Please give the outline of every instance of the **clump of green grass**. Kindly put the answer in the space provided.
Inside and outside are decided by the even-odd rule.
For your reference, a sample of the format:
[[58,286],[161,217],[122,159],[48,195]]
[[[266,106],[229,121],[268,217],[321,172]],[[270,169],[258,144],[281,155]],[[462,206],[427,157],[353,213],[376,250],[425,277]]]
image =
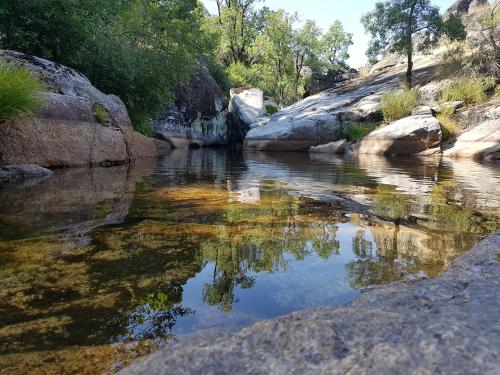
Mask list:
[[27,69],[15,66],[5,66],[0,64],[0,122],[22,116],[28,114],[44,105],[44,101],[41,94],[45,89],[44,85],[40,79]]
[[389,123],[411,115],[411,112],[414,107],[417,106],[418,102],[417,94],[415,92],[407,90],[404,91],[394,90],[383,92],[381,103],[383,116],[384,116],[384,122]]
[[463,128],[455,121],[451,117],[454,112],[454,107],[444,107],[441,112],[437,117],[441,127],[443,141],[445,141],[454,138]]
[[102,104],[98,103],[94,104],[92,109],[93,109],[94,114],[97,121],[102,124],[105,124],[109,122],[109,117],[108,113],[106,109]]
[[353,122],[352,123],[348,123],[343,127],[342,131],[341,138],[345,139],[350,142],[355,142],[369,134],[373,129],[371,126],[365,124]]
[[457,80],[443,90],[441,96],[443,101],[461,101],[465,106],[475,103],[480,103],[486,99],[485,90],[486,86],[483,80],[478,78],[466,77]]
[[269,115],[271,115],[277,112],[278,112],[278,107],[275,107],[277,106],[271,104],[267,104],[265,107],[266,111]]

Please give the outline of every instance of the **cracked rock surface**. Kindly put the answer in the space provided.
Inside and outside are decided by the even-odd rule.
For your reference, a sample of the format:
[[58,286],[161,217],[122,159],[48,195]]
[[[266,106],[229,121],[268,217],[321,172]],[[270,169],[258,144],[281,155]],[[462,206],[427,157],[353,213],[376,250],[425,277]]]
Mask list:
[[123,370],[123,374],[346,374],[500,374],[500,240],[500,232],[483,240],[468,253],[457,259],[443,275],[437,278],[420,280],[412,283],[398,283],[370,289],[353,302],[336,308],[322,308],[299,312],[273,320],[260,322],[236,333],[211,333],[184,338],[173,346],[153,354]]

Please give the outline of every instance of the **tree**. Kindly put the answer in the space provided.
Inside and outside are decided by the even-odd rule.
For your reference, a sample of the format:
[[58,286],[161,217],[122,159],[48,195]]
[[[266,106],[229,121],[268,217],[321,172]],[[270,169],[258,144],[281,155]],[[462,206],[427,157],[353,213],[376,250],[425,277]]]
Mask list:
[[348,49],[353,43],[352,38],[352,34],[344,31],[342,23],[337,19],[330,27],[326,34],[321,39],[321,46],[324,57],[332,67],[336,67],[340,65],[345,65],[345,60],[349,59]]
[[295,79],[297,83],[300,81],[303,71],[304,66],[311,66],[316,64],[318,60],[320,45],[319,41],[321,36],[321,30],[314,21],[307,20],[302,28],[295,32],[293,44],[293,48],[295,65]]
[[219,24],[220,36],[221,57],[228,63],[241,62],[246,59],[247,48],[255,36],[255,30],[253,26],[254,16],[253,5],[257,0],[216,0],[217,7],[218,11],[217,18]]
[[439,12],[439,8],[432,5],[430,0],[388,0],[377,2],[374,10],[368,13],[362,17],[362,22],[365,28],[371,35],[372,39],[367,53],[371,61],[375,60],[381,54],[388,48],[389,51],[404,54],[407,58],[407,67],[406,80],[409,87],[411,88],[413,77],[413,53],[416,48],[415,43],[415,36],[419,34],[419,43],[417,48],[421,50],[425,50],[437,42],[438,37],[445,29],[445,24]]
[[2,48],[11,49],[53,60],[76,69],[88,76],[93,84],[102,91],[120,96],[126,105],[135,127],[145,133],[151,132],[148,120],[157,115],[173,97],[172,88],[185,82],[196,67],[197,60],[205,54],[208,43],[201,31],[203,13],[196,0],[17,0],[0,2],[0,33],[3,37],[0,41]]
[[254,63],[259,64],[263,73],[269,81],[267,86],[279,104],[286,104],[297,99],[297,88],[295,85],[295,68],[293,58],[293,49],[294,35],[293,24],[296,19],[296,16],[291,16],[283,10],[276,11],[266,14],[266,25],[261,35],[257,36],[251,48],[251,53]]

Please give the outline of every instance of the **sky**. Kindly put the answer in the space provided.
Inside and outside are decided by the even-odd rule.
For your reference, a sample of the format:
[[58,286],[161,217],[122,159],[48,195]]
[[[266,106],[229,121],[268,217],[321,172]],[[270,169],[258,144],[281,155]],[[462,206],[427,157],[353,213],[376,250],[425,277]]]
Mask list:
[[[265,0],[258,5],[264,4],[274,10],[282,8],[291,13],[297,13],[302,21],[309,19],[314,20],[321,29],[326,30],[335,19],[339,19],[343,24],[345,30],[353,34],[353,45],[350,49],[350,58],[347,62],[353,67],[358,68],[364,65],[367,60],[365,54],[368,44],[369,36],[364,33],[364,29],[360,22],[361,16],[374,8],[375,0]],[[433,4],[440,7],[442,11],[446,10],[455,0],[432,0]],[[210,13],[216,14],[217,10],[215,0],[203,0],[203,2]]]

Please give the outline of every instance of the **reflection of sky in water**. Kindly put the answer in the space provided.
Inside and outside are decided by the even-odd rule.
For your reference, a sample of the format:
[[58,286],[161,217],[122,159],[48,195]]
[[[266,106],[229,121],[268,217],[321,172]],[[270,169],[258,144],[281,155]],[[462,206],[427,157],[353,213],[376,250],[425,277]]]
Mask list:
[[[339,224],[335,239],[340,242],[340,250],[338,254],[333,253],[328,259],[321,258],[313,250],[310,242],[307,245],[310,255],[299,261],[289,254],[285,256],[287,266],[286,270],[253,274],[256,278],[255,285],[249,289],[235,288],[236,301],[231,312],[220,312],[216,306],[209,307],[203,302],[201,292],[205,283],[210,283],[214,269],[213,263],[207,265],[196,277],[189,280],[184,287],[183,305],[195,310],[194,314],[179,319],[173,332],[188,332],[194,330],[213,328],[231,329],[261,319],[267,319],[304,309],[320,306],[337,305],[351,300],[357,296],[359,292],[350,287],[345,265],[357,259],[353,252],[353,239],[360,227],[349,224]],[[365,240],[373,241],[369,231],[365,231]]]

